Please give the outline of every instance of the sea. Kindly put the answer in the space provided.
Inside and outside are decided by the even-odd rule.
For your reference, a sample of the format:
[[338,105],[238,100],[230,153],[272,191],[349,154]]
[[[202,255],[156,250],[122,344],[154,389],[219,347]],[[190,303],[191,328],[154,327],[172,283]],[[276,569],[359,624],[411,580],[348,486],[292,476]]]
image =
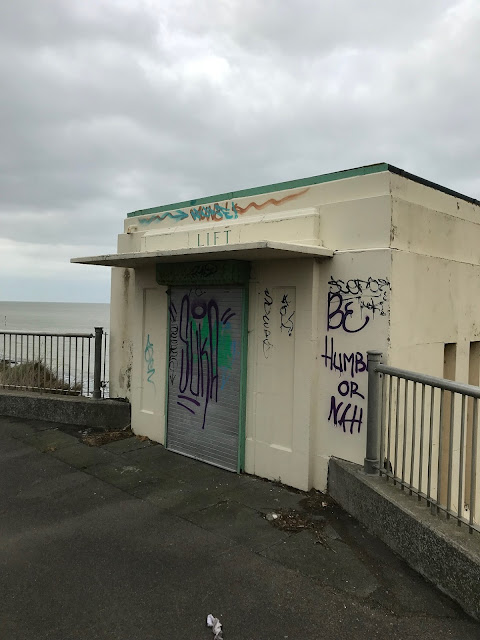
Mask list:
[[26,302],[0,301],[0,331],[26,331],[37,332],[44,331],[50,333],[94,333],[94,327],[102,327],[109,334],[110,308],[109,303],[71,303],[49,302]]
[[[27,335],[40,333],[51,334],[95,334],[95,327],[102,327],[105,335],[102,341],[102,368],[101,381],[103,398],[109,396],[108,374],[109,368],[108,338],[110,305],[106,303],[15,302],[3,300],[0,304],[0,361],[5,376],[5,367],[36,361],[44,363],[59,381],[48,388],[57,388],[62,382],[81,386],[83,395],[91,395],[93,388],[93,342],[89,340],[39,335]],[[23,383],[16,379],[12,382],[8,382],[10,388],[33,388],[29,385],[42,386],[42,377],[40,373],[36,382]],[[51,384],[52,377],[46,371],[43,382],[45,386]],[[8,334],[11,332],[25,332],[24,335]],[[0,387],[2,383],[2,374],[0,370]]]

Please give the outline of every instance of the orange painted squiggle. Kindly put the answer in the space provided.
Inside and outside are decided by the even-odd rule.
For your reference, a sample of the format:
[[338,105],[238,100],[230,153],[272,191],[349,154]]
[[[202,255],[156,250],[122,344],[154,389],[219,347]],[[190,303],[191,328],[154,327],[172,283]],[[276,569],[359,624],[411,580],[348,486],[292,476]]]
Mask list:
[[252,207],[256,209],[256,210],[260,210],[271,204],[277,206],[293,199],[299,197],[309,191],[309,188],[306,188],[294,194],[290,194],[278,200],[271,198],[262,204],[258,204],[254,202],[249,203],[246,207],[241,207],[236,203],[236,208],[241,215],[246,212]]

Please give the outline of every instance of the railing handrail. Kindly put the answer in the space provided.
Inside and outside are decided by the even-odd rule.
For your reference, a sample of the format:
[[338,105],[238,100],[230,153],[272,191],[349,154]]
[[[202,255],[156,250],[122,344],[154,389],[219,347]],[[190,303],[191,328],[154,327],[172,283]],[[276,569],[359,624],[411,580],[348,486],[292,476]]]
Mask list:
[[476,398],[480,398],[480,387],[448,380],[442,378],[414,372],[398,368],[383,364],[375,364],[374,368],[376,372],[385,374],[426,385],[465,395]]
[[47,332],[25,331],[16,331],[18,330],[4,331],[0,331],[0,335],[8,335],[29,336],[52,337],[61,337],[84,338],[93,338],[95,334],[81,333],[55,333]]
[[95,327],[94,333],[67,332],[63,333],[48,331],[8,330],[5,328],[0,331],[0,360],[3,370],[0,374],[0,388],[22,388],[29,390],[49,391],[90,395],[91,373],[93,373],[93,382],[92,397],[97,400],[104,396],[107,385],[106,379],[102,381],[102,363],[103,365],[103,378],[107,377],[105,369],[107,348],[106,335],[102,327]]
[[[364,472],[370,475],[379,474],[399,485],[402,490],[407,489],[420,500],[424,499],[434,514],[444,512],[447,518],[454,517],[459,525],[466,524],[471,532],[480,530],[479,510],[476,506],[477,494],[477,473],[480,387],[390,366],[381,362],[382,353],[378,351],[367,351],[368,391],[366,454],[364,461]],[[417,384],[422,385],[420,406],[417,402]],[[413,382],[413,391],[409,397],[409,382]],[[425,402],[428,388],[430,399]],[[465,518],[465,510],[470,514]]]

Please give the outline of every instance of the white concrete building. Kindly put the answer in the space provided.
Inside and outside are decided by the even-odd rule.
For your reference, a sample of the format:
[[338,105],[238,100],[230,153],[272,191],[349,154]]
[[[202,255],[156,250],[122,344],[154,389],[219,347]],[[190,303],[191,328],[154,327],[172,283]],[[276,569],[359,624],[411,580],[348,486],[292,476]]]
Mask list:
[[276,480],[301,489],[325,489],[330,455],[362,463],[365,453],[366,407],[366,350],[380,349],[389,364],[477,385],[480,338],[480,203],[384,163],[356,169],[128,213],[123,233],[118,236],[118,254],[75,259],[74,262],[112,266],[110,373],[110,397],[128,397],[132,406],[132,428],[171,449],[235,471],[243,471]]

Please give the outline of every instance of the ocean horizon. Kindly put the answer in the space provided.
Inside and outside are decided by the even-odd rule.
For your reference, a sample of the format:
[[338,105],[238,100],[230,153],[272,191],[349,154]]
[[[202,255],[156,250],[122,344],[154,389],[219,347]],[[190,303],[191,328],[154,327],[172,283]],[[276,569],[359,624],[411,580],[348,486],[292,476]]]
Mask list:
[[110,303],[45,302],[9,301],[0,301],[0,331],[22,331],[31,332],[42,331],[54,333],[94,333],[94,327],[102,327],[109,334],[110,312]]

